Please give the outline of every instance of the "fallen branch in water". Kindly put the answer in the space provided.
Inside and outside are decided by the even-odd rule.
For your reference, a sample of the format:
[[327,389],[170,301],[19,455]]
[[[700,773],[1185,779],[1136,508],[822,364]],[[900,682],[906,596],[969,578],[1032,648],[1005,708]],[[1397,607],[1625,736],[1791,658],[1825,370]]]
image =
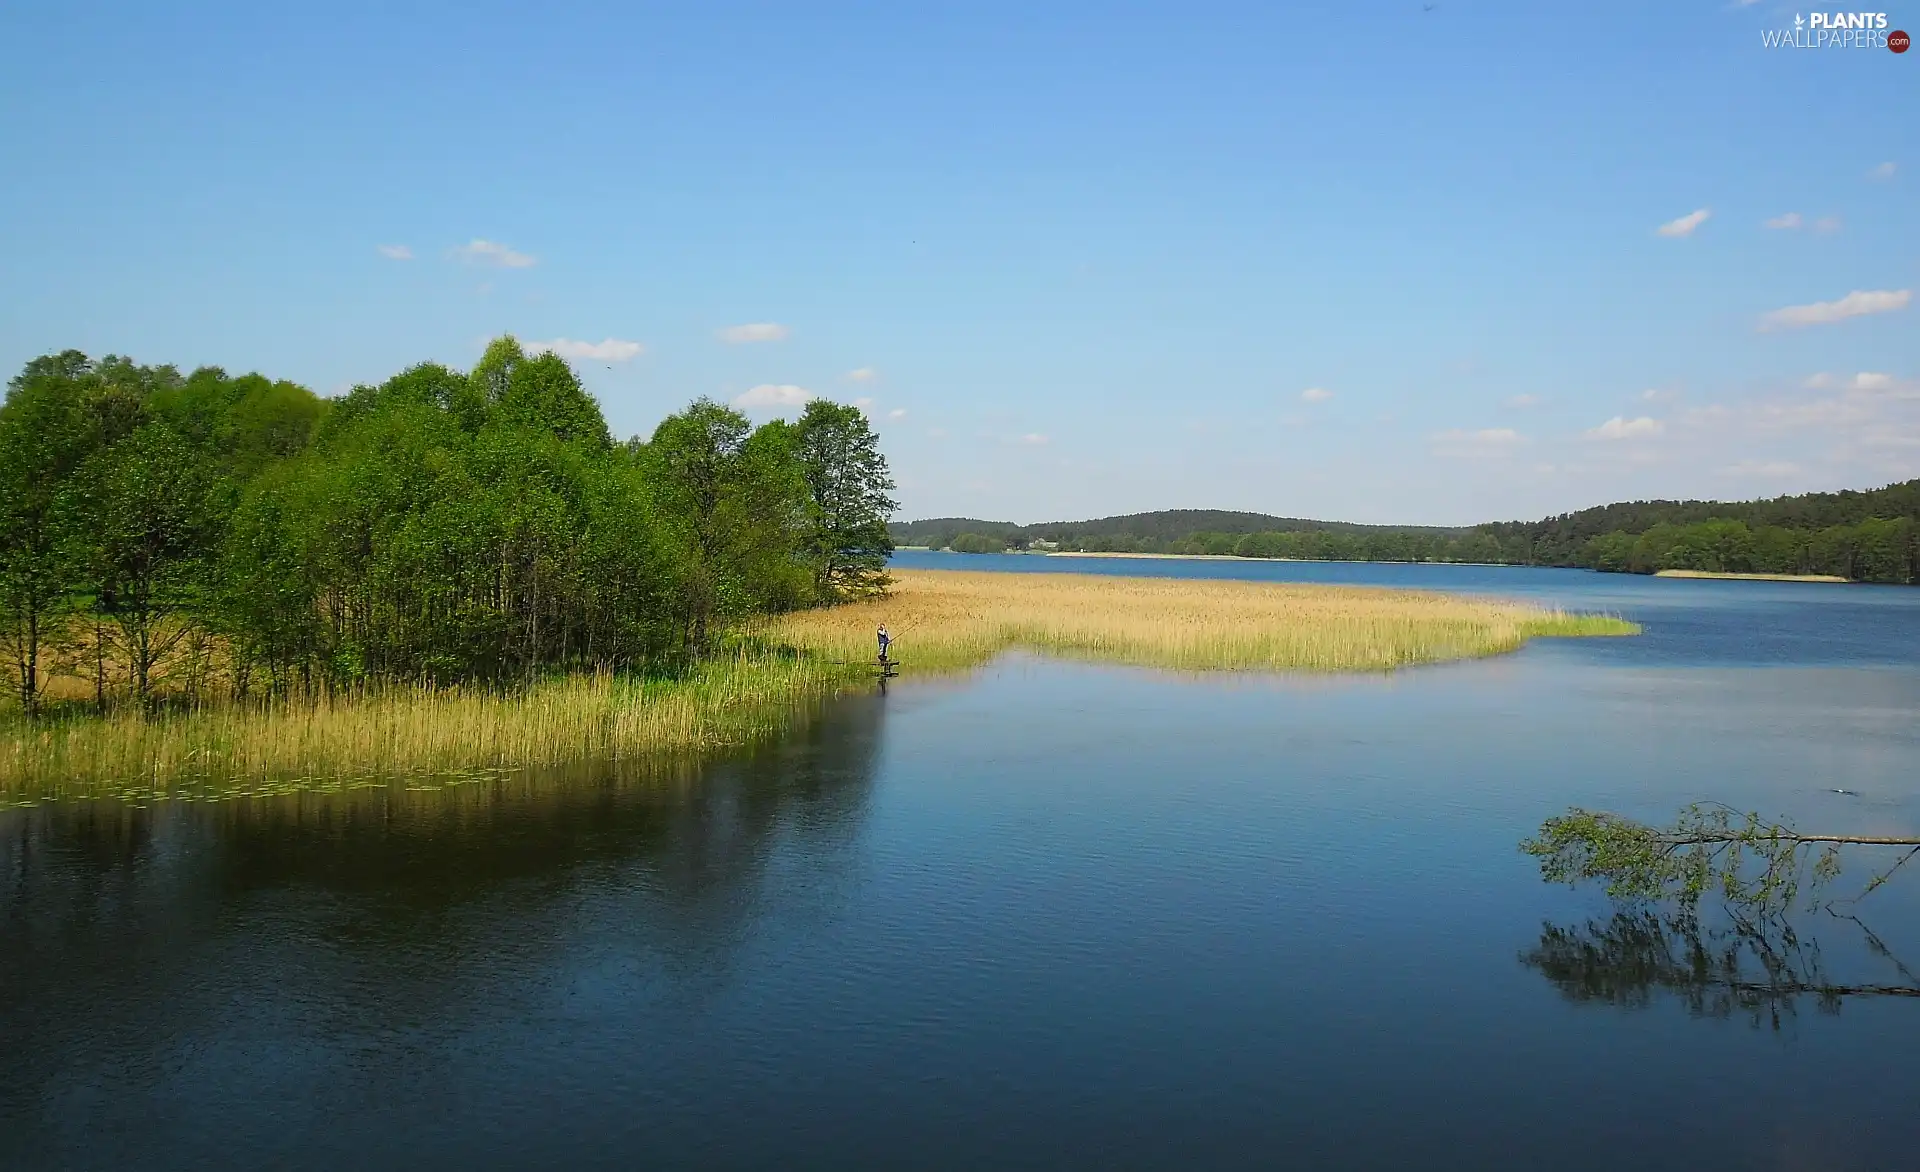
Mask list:
[[1521,850],[1538,859],[1543,880],[1574,885],[1588,881],[1603,882],[1608,895],[1623,902],[1673,901],[1691,912],[1707,892],[1717,890],[1730,908],[1747,915],[1772,916],[1790,909],[1802,890],[1817,891],[1840,874],[1842,847],[1908,848],[1905,854],[1875,874],[1858,895],[1839,903],[1856,902],[1885,883],[1920,851],[1920,837],[1801,833],[1787,824],[1711,802],[1686,807],[1671,827],[1658,828],[1613,814],[1576,808],[1546,821],[1537,835],[1522,842]]

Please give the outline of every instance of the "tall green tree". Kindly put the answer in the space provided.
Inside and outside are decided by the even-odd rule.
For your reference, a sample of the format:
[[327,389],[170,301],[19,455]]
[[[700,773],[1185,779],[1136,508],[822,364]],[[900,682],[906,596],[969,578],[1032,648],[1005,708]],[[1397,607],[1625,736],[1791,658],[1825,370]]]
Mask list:
[[686,652],[697,655],[710,649],[717,624],[752,611],[785,609],[805,601],[798,582],[805,571],[801,558],[805,519],[805,484],[794,468],[792,429],[783,423],[770,424],[756,432],[743,414],[704,398],[659,424],[641,453],[672,551],[673,597]]
[[156,420],[140,427],[125,439],[98,452],[79,473],[84,494],[93,605],[119,628],[132,693],[143,705],[151,701],[154,668],[188,634],[212,547],[208,508],[211,479],[202,456],[169,424]]
[[835,599],[873,592],[887,586],[886,563],[895,548],[886,524],[898,504],[891,494],[896,486],[867,418],[857,407],[816,399],[809,401],[794,428],[795,445],[809,496],[806,554],[812,565],[815,591],[822,598]]
[[81,557],[81,530],[74,512],[73,474],[99,440],[99,428],[85,396],[94,365],[81,353],[71,351],[31,361],[10,384],[6,401],[0,408],[0,635],[23,710],[32,718],[40,710],[43,647],[70,606]]

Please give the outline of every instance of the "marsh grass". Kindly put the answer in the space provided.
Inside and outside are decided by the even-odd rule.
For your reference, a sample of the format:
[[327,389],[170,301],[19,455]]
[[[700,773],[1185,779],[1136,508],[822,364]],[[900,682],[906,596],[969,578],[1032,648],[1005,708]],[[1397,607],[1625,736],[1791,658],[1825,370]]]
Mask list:
[[898,638],[897,653],[916,673],[969,669],[1016,645],[1050,654],[1183,670],[1376,671],[1511,651],[1537,636],[1632,634],[1639,628],[1614,618],[1575,615],[1516,604],[1397,590],[1083,575],[900,570],[892,594],[845,606],[791,615],[748,633],[729,653],[681,674],[653,677],[601,673],[553,678],[521,689],[400,687],[255,702],[206,703],[96,716],[74,712],[29,724],[15,714],[0,717],[0,806],[78,797],[217,799],[393,787],[435,790],[583,760],[633,763],[677,759],[752,742],[787,729],[804,707],[871,675],[875,626],[884,621]]
[[896,656],[918,671],[971,667],[1012,646],[1025,646],[1045,653],[1183,670],[1388,671],[1406,666],[1504,653],[1538,636],[1632,635],[1640,628],[1614,617],[1574,614],[1509,602],[1392,589],[1091,575],[917,570],[896,572],[893,593],[851,605],[787,616],[770,626],[770,637],[835,660],[871,662],[875,655],[874,628],[884,621],[897,640]]
[[494,776],[502,770],[556,765],[584,758],[615,761],[696,753],[748,743],[786,728],[799,704],[831,693],[849,677],[848,668],[745,645],[680,677],[646,679],[604,673],[555,678],[521,690],[407,687],[199,707],[46,720],[32,726],[13,718],[0,734],[0,806],[67,797],[147,798],[263,796],[297,790],[379,787],[408,776],[431,788]]

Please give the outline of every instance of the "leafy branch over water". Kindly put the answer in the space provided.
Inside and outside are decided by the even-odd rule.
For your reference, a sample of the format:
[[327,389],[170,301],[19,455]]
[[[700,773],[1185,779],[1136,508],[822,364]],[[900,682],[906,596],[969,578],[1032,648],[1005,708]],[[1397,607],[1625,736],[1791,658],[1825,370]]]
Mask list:
[[1604,883],[1608,896],[1629,903],[1672,901],[1690,915],[1707,893],[1716,892],[1736,915],[1768,917],[1789,912],[1804,890],[1810,899],[1841,873],[1842,847],[1907,848],[1899,857],[1876,873],[1851,903],[1879,888],[1920,851],[1920,836],[1875,836],[1801,833],[1790,825],[1716,803],[1696,803],[1685,808],[1671,827],[1654,827],[1614,814],[1576,808],[1546,821],[1537,835],[1522,842],[1521,850],[1539,860],[1543,880],[1575,886],[1588,881]]
[[[1815,996],[1822,1011],[1835,1012],[1846,997],[1920,998],[1920,980],[1858,918],[1840,911],[1884,885],[1920,852],[1920,837],[1803,833],[1785,823],[1715,803],[1686,806],[1671,826],[1655,827],[1610,813],[1575,808],[1546,822],[1520,849],[1538,860],[1543,880],[1575,886],[1597,881],[1623,908],[1609,920],[1572,928],[1545,924],[1538,946],[1520,956],[1521,963],[1540,972],[1572,1000],[1643,1008],[1657,991],[1675,994],[1695,1016],[1727,1017],[1740,1012],[1778,1028],[1801,996]],[[1816,940],[1799,935],[1786,917],[1805,895],[1805,906],[1854,923],[1864,934],[1868,950],[1897,970],[1898,982],[1836,982],[1827,976]],[[1843,850],[1875,851],[1879,868],[1856,896],[1823,902],[1818,895],[1841,874]],[[1717,892],[1726,914],[1725,927],[1705,927],[1698,914],[1702,898]],[[1659,903],[1673,906],[1668,915],[1653,908]]]

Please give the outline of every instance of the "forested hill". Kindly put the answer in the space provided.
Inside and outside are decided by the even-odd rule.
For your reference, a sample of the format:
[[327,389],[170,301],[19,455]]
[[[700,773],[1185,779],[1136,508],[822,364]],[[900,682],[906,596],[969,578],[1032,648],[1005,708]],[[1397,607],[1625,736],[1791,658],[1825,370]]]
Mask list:
[[1051,521],[1022,526],[1016,523],[965,518],[938,518],[889,524],[889,532],[897,544],[947,546],[963,532],[1003,539],[1010,545],[1024,545],[1036,539],[1074,544],[1091,539],[1129,539],[1136,542],[1179,542],[1199,534],[1247,535],[1272,532],[1387,533],[1463,534],[1470,530],[1414,526],[1378,526],[1281,517],[1251,512],[1184,509],[1122,515],[1079,521]]
[[1813,493],[1742,502],[1656,500],[1614,503],[1529,522],[1516,521],[1487,524],[1478,528],[1501,539],[1525,542],[1534,561],[1544,564],[1581,564],[1580,551],[1595,538],[1616,532],[1638,536],[1660,525],[1687,526],[1712,521],[1740,521],[1750,528],[1768,527],[1808,531],[1855,525],[1872,519],[1920,521],[1920,482],[1920,478],[1872,490]]
[[1026,526],[958,517],[889,525],[898,544],[950,547],[962,552],[991,552],[1011,547],[1106,552],[1146,552],[1324,560],[1474,562],[1575,567],[1647,573],[1668,569],[1716,572],[1836,575],[1855,580],[1909,584],[1920,583],[1920,479],[1873,490],[1807,494],[1751,502],[1645,501],[1612,504],[1530,522],[1497,522],[1461,529],[1324,522],[1240,512],[1181,510]]

